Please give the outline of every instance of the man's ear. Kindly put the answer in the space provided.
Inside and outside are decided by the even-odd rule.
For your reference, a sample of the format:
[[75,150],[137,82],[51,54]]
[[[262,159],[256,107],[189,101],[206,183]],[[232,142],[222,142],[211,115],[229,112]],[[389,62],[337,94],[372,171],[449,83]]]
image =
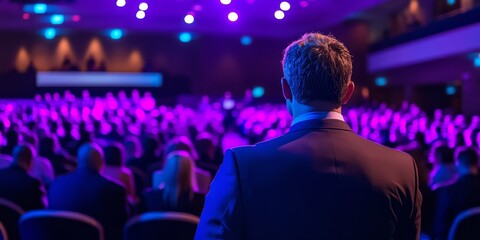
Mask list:
[[353,81],[349,81],[349,83],[347,85],[346,92],[345,96],[342,101],[342,104],[346,104],[352,96],[355,88],[355,85]]
[[286,79],[284,78],[282,78],[281,81],[283,95],[286,100],[291,101],[292,101],[292,95],[293,95],[290,87]]

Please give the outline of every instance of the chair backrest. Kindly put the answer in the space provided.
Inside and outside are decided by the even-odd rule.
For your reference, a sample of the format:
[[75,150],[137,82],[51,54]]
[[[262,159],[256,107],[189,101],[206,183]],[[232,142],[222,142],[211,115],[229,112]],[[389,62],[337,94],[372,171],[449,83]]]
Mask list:
[[20,233],[21,231],[22,240],[62,240],[66,239],[73,240],[83,240],[87,239],[92,240],[104,240],[104,231],[102,225],[96,220],[86,215],[79,213],[66,211],[46,210],[30,211],[22,216],[19,223]]
[[451,240],[463,240],[476,239],[480,239],[480,207],[476,207],[474,208],[468,209],[458,214],[453,223],[450,229],[448,239]]
[[8,240],[8,238],[6,230],[3,224],[2,223],[1,221],[0,223],[0,240]]
[[20,240],[20,234],[18,228],[18,222],[20,218],[24,213],[24,211],[21,207],[14,203],[6,199],[0,198],[0,222],[2,223],[8,239],[11,240]]
[[198,217],[187,213],[167,212],[150,212],[135,217],[128,221],[124,229],[124,240],[135,240],[139,239],[146,240],[191,240],[194,238],[199,219]]

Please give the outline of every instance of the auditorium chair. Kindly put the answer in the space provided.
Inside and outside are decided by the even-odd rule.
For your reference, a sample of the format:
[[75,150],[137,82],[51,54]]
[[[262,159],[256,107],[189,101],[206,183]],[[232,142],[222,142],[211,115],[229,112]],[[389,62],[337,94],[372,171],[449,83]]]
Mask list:
[[457,215],[450,229],[448,239],[451,240],[476,240],[480,239],[480,207],[476,207],[464,211]]
[[104,231],[102,225],[96,220],[86,215],[74,212],[50,210],[38,210],[34,211],[28,212],[21,217],[19,224],[20,232],[23,240],[83,240],[87,239],[92,240],[104,240]]
[[140,239],[145,240],[191,240],[194,238],[199,219],[198,217],[187,213],[167,212],[150,212],[135,217],[128,221],[124,229],[124,240],[136,240]]
[[11,240],[20,240],[20,234],[18,230],[18,222],[20,218],[24,212],[24,210],[16,204],[6,199],[0,198],[0,221],[3,225],[4,229],[6,232],[6,239]]
[[8,240],[8,238],[6,230],[3,224],[2,223],[1,221],[0,223],[0,240]]

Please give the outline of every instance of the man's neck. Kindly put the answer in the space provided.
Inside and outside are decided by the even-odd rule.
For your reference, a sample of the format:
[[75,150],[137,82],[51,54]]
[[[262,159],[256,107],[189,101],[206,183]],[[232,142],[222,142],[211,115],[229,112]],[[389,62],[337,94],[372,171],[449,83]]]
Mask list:
[[301,115],[312,112],[337,112],[341,114],[341,107],[336,107],[331,104],[332,103],[317,102],[309,104],[302,104],[298,102],[294,101],[292,103],[292,115],[294,119]]

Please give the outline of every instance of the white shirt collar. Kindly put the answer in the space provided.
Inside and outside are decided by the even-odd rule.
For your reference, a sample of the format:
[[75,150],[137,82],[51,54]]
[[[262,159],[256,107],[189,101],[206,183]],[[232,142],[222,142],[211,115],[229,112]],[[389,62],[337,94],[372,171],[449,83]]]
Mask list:
[[332,119],[334,119],[344,121],[343,115],[337,112],[331,111],[329,112],[310,112],[303,114],[299,116],[294,119],[291,125],[293,126],[294,124],[305,121],[312,120]]

